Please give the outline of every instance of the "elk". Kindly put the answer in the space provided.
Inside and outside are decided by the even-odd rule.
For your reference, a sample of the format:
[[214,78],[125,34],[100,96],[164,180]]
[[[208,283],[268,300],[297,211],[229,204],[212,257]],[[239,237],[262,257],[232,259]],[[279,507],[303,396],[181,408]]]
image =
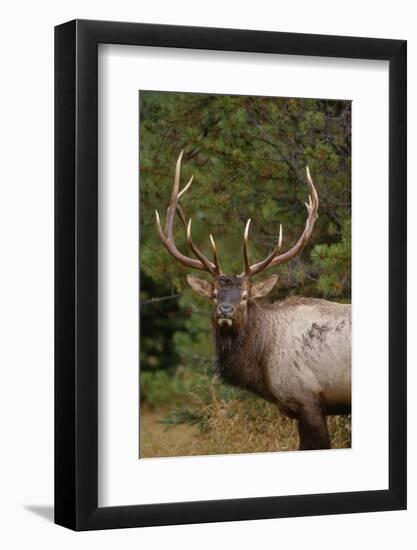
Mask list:
[[[165,228],[162,229],[159,213],[155,211],[157,231],[164,246],[175,259],[186,267],[208,272],[211,276],[211,282],[188,274],[187,282],[195,292],[210,299],[212,303],[212,323],[215,341],[217,373],[225,383],[248,390],[277,405],[283,414],[298,421],[299,450],[331,448],[325,415],[350,413],[351,393],[351,306],[316,298],[292,297],[269,304],[261,304],[255,300],[267,295],[277,282],[278,276],[272,275],[258,282],[252,282],[252,277],[266,269],[278,266],[300,254],[309,240],[318,216],[318,196],[307,166],[306,175],[310,201],[305,204],[308,214],[304,229],[296,244],[289,251],[279,254],[282,244],[282,228],[281,224],[276,246],[265,259],[251,265],[248,250],[248,238],[251,219],[247,221],[243,237],[244,271],[239,275],[230,275],[222,272],[214,239],[210,233],[212,260],[205,256],[193,241],[191,233],[191,218],[187,221],[179,200],[190,187],[193,176],[180,192],[181,151],[176,164],[174,184],[167,210]],[[188,245],[195,258],[187,256],[178,250],[174,238],[174,219],[177,214],[185,227]]]

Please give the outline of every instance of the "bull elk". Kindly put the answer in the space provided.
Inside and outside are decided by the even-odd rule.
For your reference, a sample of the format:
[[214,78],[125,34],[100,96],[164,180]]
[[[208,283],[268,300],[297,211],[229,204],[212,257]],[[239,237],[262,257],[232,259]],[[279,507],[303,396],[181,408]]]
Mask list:
[[[214,239],[210,234],[212,260],[206,257],[193,241],[191,233],[191,218],[187,221],[179,200],[190,187],[193,177],[180,192],[181,151],[176,166],[174,184],[167,211],[165,229],[162,229],[159,214],[155,211],[157,228],[161,241],[172,256],[184,266],[209,273],[213,277],[211,282],[189,275],[187,280],[193,291],[212,300],[212,323],[214,331],[218,374],[224,382],[250,391],[277,405],[283,414],[298,421],[300,449],[330,449],[330,442],[325,415],[349,414],[351,398],[351,306],[313,298],[293,297],[270,304],[259,304],[256,299],[266,296],[273,288],[278,278],[276,274],[257,282],[252,282],[252,277],[266,269],[278,266],[300,254],[311,236],[318,213],[318,196],[307,166],[306,175],[310,202],[305,203],[308,215],[304,230],[295,245],[286,252],[279,254],[282,244],[282,228],[280,224],[278,241],[273,251],[263,260],[251,265],[248,252],[249,219],[244,230],[243,247],[244,271],[239,275],[229,275],[222,272]],[[175,244],[173,229],[176,213],[185,227],[188,244],[195,258],[184,255]]]

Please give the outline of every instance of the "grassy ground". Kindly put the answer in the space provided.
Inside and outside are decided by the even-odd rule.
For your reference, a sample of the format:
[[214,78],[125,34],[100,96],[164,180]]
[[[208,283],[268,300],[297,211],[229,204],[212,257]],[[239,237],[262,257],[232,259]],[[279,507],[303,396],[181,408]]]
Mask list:
[[194,454],[202,454],[189,452],[198,444],[199,438],[199,430],[197,426],[188,424],[183,424],[172,426],[168,426],[160,421],[169,414],[169,408],[165,411],[162,409],[154,410],[148,407],[143,407],[141,421],[140,444],[140,458],[176,456],[188,456]]
[[[194,373],[183,371],[171,377],[166,374],[144,380],[141,402],[140,429],[140,458],[157,457],[203,455],[298,450],[298,436],[296,422],[281,415],[275,406],[246,392],[228,388],[206,373]],[[328,425],[331,436],[332,448],[349,448],[351,444],[351,417],[343,416],[328,417]]]

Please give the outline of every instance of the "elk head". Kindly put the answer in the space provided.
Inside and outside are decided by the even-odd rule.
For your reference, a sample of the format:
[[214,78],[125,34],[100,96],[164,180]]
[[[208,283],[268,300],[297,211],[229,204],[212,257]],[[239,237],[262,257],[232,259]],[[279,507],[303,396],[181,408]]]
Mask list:
[[[182,264],[188,267],[210,273],[212,277],[212,282],[188,274],[187,282],[195,292],[212,300],[213,306],[213,321],[220,330],[237,330],[245,324],[247,316],[248,306],[252,300],[266,295],[272,290],[278,278],[276,274],[253,284],[252,277],[265,269],[282,264],[290,260],[301,252],[309,240],[316,220],[318,216],[317,212],[319,203],[317,194],[307,166],[306,171],[307,182],[310,193],[309,202],[305,204],[308,214],[304,230],[297,242],[292,248],[283,254],[279,254],[282,244],[282,226],[279,227],[279,235],[276,247],[265,259],[251,266],[248,251],[248,238],[251,219],[247,221],[243,238],[243,254],[245,269],[240,275],[227,275],[222,272],[219,261],[215,242],[211,234],[209,235],[213,258],[209,260],[195,244],[191,235],[191,217],[187,223],[183,209],[178,202],[181,196],[188,190],[192,183],[192,176],[184,188],[180,191],[180,173],[183,151],[181,151],[177,161],[173,188],[167,210],[165,230],[162,229],[159,214],[155,210],[157,229],[162,242],[171,255]],[[186,230],[186,235],[189,247],[196,258],[188,257],[179,251],[175,243],[173,233],[174,220],[177,213]]]

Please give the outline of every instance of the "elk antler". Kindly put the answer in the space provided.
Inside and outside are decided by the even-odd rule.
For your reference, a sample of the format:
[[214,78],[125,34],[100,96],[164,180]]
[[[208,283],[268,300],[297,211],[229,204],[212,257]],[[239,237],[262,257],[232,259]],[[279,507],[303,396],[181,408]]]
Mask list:
[[[186,222],[185,215],[178,201],[183,194],[188,190],[191,185],[194,177],[192,176],[185,187],[179,192],[181,162],[184,150],[182,150],[178,158],[176,165],[174,184],[167,211],[165,227],[165,231],[162,230],[159,214],[156,209],[155,212],[157,229],[160,237],[164,245],[170,254],[177,260],[185,266],[209,272],[213,275],[219,275],[221,272],[214,240],[210,234],[210,239],[212,247],[214,263],[209,260],[197,247],[194,243],[191,236],[191,218]],[[186,233],[188,244],[197,259],[190,258],[179,251],[174,241],[173,229],[175,214],[176,212],[186,228]]]
[[245,265],[245,271],[241,274],[249,277],[254,275],[269,267],[276,266],[289,261],[301,252],[307,243],[312,233],[315,222],[318,217],[317,213],[319,204],[318,195],[313,183],[309,170],[307,165],[306,170],[307,183],[310,192],[309,199],[309,203],[305,203],[308,213],[305,228],[302,234],[297,242],[290,250],[283,254],[277,256],[282,244],[282,226],[280,225],[278,242],[274,250],[262,261],[251,266],[249,261],[248,250],[248,233],[251,220],[249,219],[245,228],[243,242],[243,253]]

